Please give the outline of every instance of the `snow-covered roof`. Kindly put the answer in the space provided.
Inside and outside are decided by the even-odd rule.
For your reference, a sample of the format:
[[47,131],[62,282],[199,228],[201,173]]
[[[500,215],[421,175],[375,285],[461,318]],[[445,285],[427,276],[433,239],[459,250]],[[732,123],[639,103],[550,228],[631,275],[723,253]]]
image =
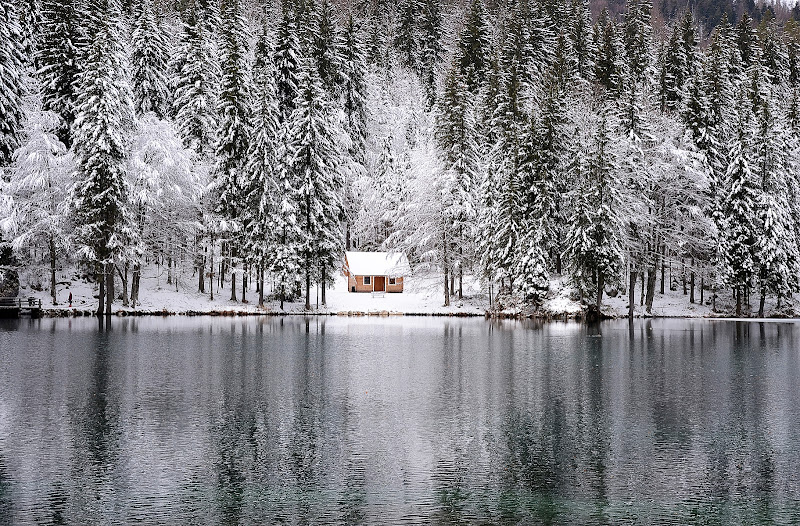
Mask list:
[[410,266],[405,253],[378,252],[365,252],[347,251],[346,256],[347,264],[352,275],[365,276],[404,276],[410,272]]

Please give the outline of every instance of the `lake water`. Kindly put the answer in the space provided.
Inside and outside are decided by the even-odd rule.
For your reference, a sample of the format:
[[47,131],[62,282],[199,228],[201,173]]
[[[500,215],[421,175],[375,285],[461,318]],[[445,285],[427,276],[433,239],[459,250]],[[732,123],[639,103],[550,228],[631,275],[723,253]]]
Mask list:
[[479,524],[800,524],[800,325],[671,320],[604,323],[596,326],[421,318],[189,318],[115,319],[101,330],[96,319],[0,321],[0,524],[392,524],[396,523]]

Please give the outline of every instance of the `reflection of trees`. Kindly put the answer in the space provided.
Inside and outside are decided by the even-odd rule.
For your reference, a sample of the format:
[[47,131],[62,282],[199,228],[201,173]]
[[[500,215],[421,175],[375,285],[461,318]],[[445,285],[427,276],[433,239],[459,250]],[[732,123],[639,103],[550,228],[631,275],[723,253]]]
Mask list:
[[11,480],[7,473],[6,464],[4,456],[0,453],[0,524],[12,524],[13,520],[13,500],[11,492]]
[[437,439],[445,439],[446,443],[440,443],[436,450],[432,475],[434,487],[434,498],[438,506],[431,520],[437,524],[457,524],[465,522],[464,517],[465,509],[470,493],[467,483],[468,460],[462,444],[464,439],[470,432],[467,416],[469,412],[464,405],[464,388],[463,349],[464,337],[461,323],[451,327],[450,322],[444,322],[441,355],[443,373],[435,401],[435,421],[442,423],[452,422],[452,429],[437,428]]
[[108,522],[107,518],[115,513],[115,498],[114,475],[119,459],[119,443],[120,431],[117,405],[112,403],[119,387],[111,381],[113,346],[111,334],[111,320],[100,318],[98,329],[86,343],[92,353],[88,389],[83,407],[76,408],[72,415],[77,430],[73,456],[73,487],[77,494],[76,510],[83,514],[75,521],[79,523],[101,523]]

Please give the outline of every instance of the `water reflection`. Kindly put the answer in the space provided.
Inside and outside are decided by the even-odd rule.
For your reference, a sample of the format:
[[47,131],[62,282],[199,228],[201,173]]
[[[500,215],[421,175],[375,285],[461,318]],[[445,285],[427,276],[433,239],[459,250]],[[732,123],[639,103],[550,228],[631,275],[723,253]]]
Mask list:
[[800,521],[800,388],[796,325],[692,321],[614,322],[594,325],[407,319],[116,319],[0,322],[0,523],[21,524],[301,524],[470,523],[531,524],[617,524],[621,522],[700,524],[763,523],[788,524]]

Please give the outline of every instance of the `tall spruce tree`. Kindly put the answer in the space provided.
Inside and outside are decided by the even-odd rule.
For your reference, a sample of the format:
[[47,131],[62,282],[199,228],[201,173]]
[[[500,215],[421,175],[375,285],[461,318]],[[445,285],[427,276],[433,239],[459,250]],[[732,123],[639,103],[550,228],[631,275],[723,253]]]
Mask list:
[[333,278],[336,265],[342,251],[342,238],[340,228],[341,211],[342,207],[340,193],[342,188],[336,139],[339,133],[338,126],[314,64],[305,63],[302,68],[299,92],[291,118],[287,145],[290,158],[290,169],[299,187],[298,222],[302,231],[301,252],[305,283],[305,308],[311,310],[311,285],[314,280],[322,285],[322,302],[326,303],[326,288]]
[[68,147],[72,144],[71,128],[75,118],[76,88],[81,68],[81,55],[86,47],[86,39],[82,29],[81,11],[77,0],[43,0],[42,7],[41,33],[36,54],[37,76],[40,80],[44,109],[58,114],[61,120],[57,134],[60,140]]
[[183,25],[181,40],[177,53],[183,58],[180,62],[180,68],[172,82],[174,93],[173,106],[177,128],[187,147],[198,153],[202,157],[210,158],[216,139],[216,107],[215,103],[216,85],[219,72],[213,49],[213,38],[207,18],[207,14],[200,0],[195,0],[188,10],[187,18]]
[[273,58],[276,72],[276,86],[278,97],[279,114],[281,123],[285,122],[294,110],[298,92],[299,70],[303,55],[298,34],[299,30],[297,22],[297,15],[292,4],[287,0],[282,4],[282,15],[276,33],[276,39]]
[[252,104],[253,113],[250,125],[249,150],[247,156],[246,175],[243,187],[244,206],[242,212],[247,227],[244,248],[250,262],[257,266],[259,281],[259,305],[264,305],[264,272],[274,266],[280,240],[275,229],[280,211],[278,209],[280,196],[284,189],[279,189],[277,173],[279,169],[278,149],[280,142],[277,92],[271,53],[272,49],[268,30],[265,26],[258,38],[254,54]]
[[130,129],[132,118],[132,104],[120,36],[119,8],[114,1],[109,0],[100,12],[98,32],[94,36],[77,89],[76,114],[73,129],[78,177],[71,190],[76,226],[76,237],[81,248],[80,254],[94,265],[100,289],[98,315],[110,314],[113,300],[114,262],[124,251],[130,237],[126,232],[127,186],[124,167],[128,140],[126,130]]
[[[216,196],[215,210],[224,218],[230,221],[232,226],[239,219],[243,205],[243,192],[245,165],[247,157],[249,133],[248,123],[250,116],[248,87],[249,81],[246,58],[248,37],[246,26],[238,0],[226,0],[222,5],[221,52],[222,73],[218,106],[220,125],[216,147],[216,164],[212,175]],[[231,300],[236,302],[236,267],[240,254],[240,237],[236,226],[230,230],[227,248],[231,270]],[[244,300],[245,288],[247,284],[243,283],[242,294]],[[238,228],[247,229],[248,225],[238,225]]]
[[10,162],[14,151],[20,143],[20,136],[23,123],[22,99],[23,95],[23,69],[24,65],[23,42],[18,16],[13,2],[6,0],[0,0],[0,168],[6,165]]
[[615,284],[618,280],[622,259],[621,235],[622,231],[619,204],[618,162],[615,155],[608,116],[601,115],[592,143],[591,150],[585,154],[585,159],[577,158],[573,166],[574,176],[578,183],[572,203],[573,212],[566,242],[566,251],[573,269],[573,276],[582,291],[596,291],[596,308],[601,309],[604,286]]
[[132,82],[136,109],[139,114],[151,112],[160,118],[165,118],[168,107],[168,93],[166,73],[167,69],[168,49],[165,33],[156,18],[151,0],[141,0],[136,7],[135,20],[132,35]]

